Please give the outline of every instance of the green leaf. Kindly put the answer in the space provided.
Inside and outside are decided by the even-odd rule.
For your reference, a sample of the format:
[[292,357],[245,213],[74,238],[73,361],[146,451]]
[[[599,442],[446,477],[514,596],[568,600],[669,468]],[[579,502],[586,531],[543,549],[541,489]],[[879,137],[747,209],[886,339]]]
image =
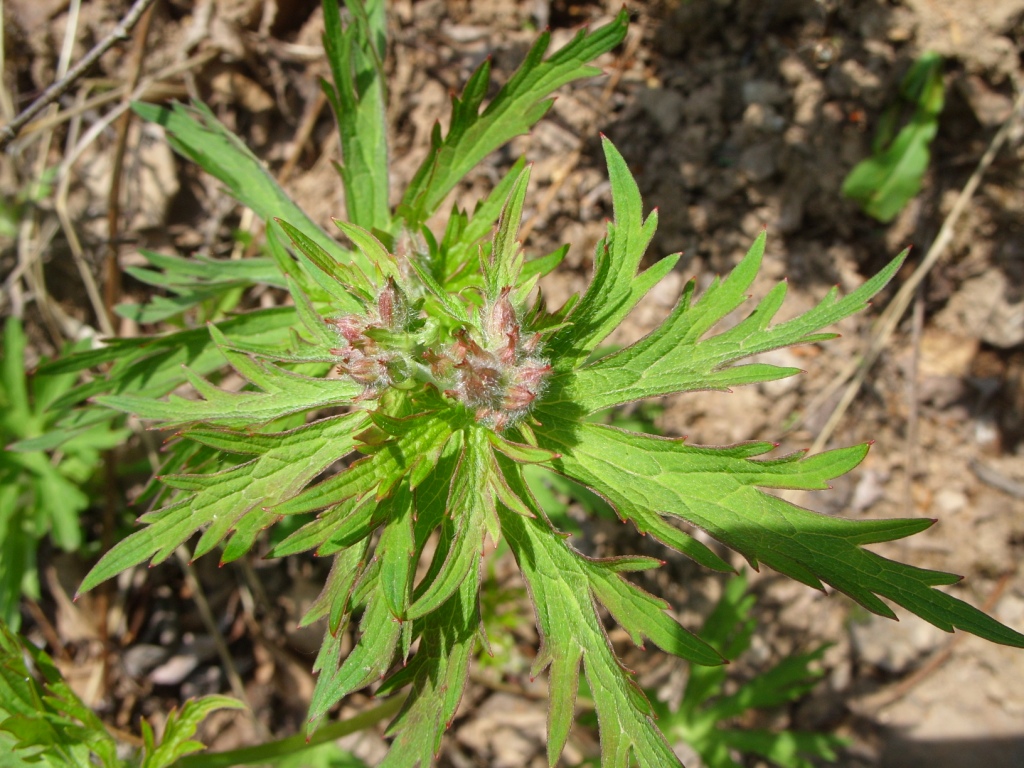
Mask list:
[[[776,732],[751,728],[740,729],[724,727],[752,709],[762,709],[795,701],[805,695],[821,679],[823,672],[811,668],[813,663],[819,661],[827,645],[809,653],[787,657],[773,667],[737,684],[735,694],[723,695],[727,678],[726,667],[692,667],[678,711],[672,712],[663,702],[654,702],[660,725],[670,738],[683,740],[699,753],[704,764],[711,768],[738,768],[732,757],[735,752],[760,755],[779,765],[791,768],[814,768],[808,757],[836,760],[834,749],[843,744],[842,740],[830,735],[786,730]],[[703,638],[729,658],[736,659],[747,650],[756,627],[752,614],[755,597],[747,592],[745,576],[739,575],[726,582],[721,599],[706,620],[701,633]]]
[[382,595],[389,610],[397,620],[404,621],[411,601],[412,583],[417,560],[414,533],[414,515],[412,493],[404,482],[396,488],[391,499],[388,517],[374,554],[380,561]]
[[446,526],[434,555],[434,567],[424,579],[425,589],[421,589],[408,613],[408,618],[417,619],[434,611],[451,598],[470,574],[478,573],[488,526],[488,518],[495,515],[495,491],[491,488],[496,481],[496,468],[481,428],[470,431],[459,459],[458,466],[452,478],[447,500]]
[[41,650],[15,635],[0,621],[0,746],[13,746],[13,752],[27,763],[50,765],[61,768],[91,768],[98,763],[106,768],[120,768],[116,743],[98,717],[82,702],[63,678],[50,657]]
[[327,580],[321,593],[300,621],[299,627],[308,626],[324,616],[329,616],[328,631],[333,635],[337,635],[347,615],[353,587],[365,568],[368,540],[364,540],[362,545],[352,546],[336,554]]
[[128,266],[125,271],[139,281],[169,291],[171,296],[154,295],[146,304],[121,304],[116,307],[117,314],[140,323],[156,323],[178,315],[191,308],[206,302],[221,303],[235,291],[236,297],[244,289],[256,284],[284,287],[285,283],[273,260],[268,258],[226,259],[212,259],[198,254],[189,258],[170,256],[140,249],[140,252],[155,269]]
[[212,695],[196,700],[191,700],[185,703],[180,712],[172,712],[168,717],[160,745],[152,752],[144,756],[141,768],[169,768],[182,756],[204,750],[206,745],[192,739],[198,726],[211,712],[222,709],[245,709],[244,704],[226,696]]
[[404,278],[395,257],[369,230],[359,226],[335,219],[335,224],[356,246],[370,264],[374,265],[378,274],[385,278],[390,278],[399,282]]
[[552,363],[558,371],[568,370],[583,361],[619,324],[647,292],[671,270],[678,258],[678,254],[664,258],[643,273],[636,272],[656,229],[657,213],[653,212],[644,220],[639,190],[622,156],[606,137],[602,141],[608,167],[613,199],[614,221],[609,223],[607,236],[598,243],[595,254],[594,276],[584,296],[569,317],[570,325],[555,335],[549,345]]
[[358,494],[376,492],[378,499],[387,496],[396,481],[404,474],[412,472],[420,462],[434,464],[453,433],[463,427],[467,414],[426,413],[409,420],[407,432],[392,442],[385,443],[368,457],[355,463],[345,470],[308,489],[291,500],[276,507],[274,512],[284,515],[309,513],[340,503]]
[[178,426],[204,421],[211,424],[237,428],[264,424],[288,415],[331,406],[349,404],[364,388],[347,378],[330,379],[309,377],[288,371],[265,361],[256,360],[230,349],[228,339],[212,324],[208,331],[231,365],[252,384],[262,388],[262,392],[229,392],[218,388],[186,369],[186,378],[204,399],[191,400],[172,394],[165,402],[138,395],[112,395],[95,398],[100,405],[134,414],[144,419],[161,421],[164,426]]
[[[432,276],[438,281],[443,281],[450,290],[457,291],[469,285],[478,285],[481,277],[476,267],[480,262],[475,258],[478,247],[490,247],[482,241],[492,233],[503,208],[514,186],[526,167],[526,160],[520,156],[501,180],[490,192],[486,198],[477,203],[470,217],[454,208],[439,249],[438,258],[431,265]],[[458,266],[463,265],[465,269],[459,270],[460,280],[455,279]],[[525,274],[530,269],[527,265]]]
[[829,480],[853,469],[867,453],[867,446],[855,446],[804,458],[798,454],[771,460],[754,459],[772,449],[772,444],[756,443],[723,448],[694,447],[683,443],[625,432],[599,425],[562,423],[554,412],[541,412],[543,427],[536,429],[541,445],[561,453],[555,468],[607,497],[627,520],[638,509],[662,512],[696,526],[744,556],[755,567],[761,562],[816,589],[824,582],[852,597],[871,611],[892,618],[894,613],[879,597],[885,597],[946,631],[958,628],[994,642],[1024,648],[1024,635],[1009,629],[977,609],[933,587],[955,584],[960,577],[894,562],[863,549],[864,545],[903,538],[928,528],[934,521],[929,519],[853,520],[829,517],[801,509],[758,488],[825,489]]
[[886,135],[891,131],[886,127],[895,120],[895,112],[901,105],[895,105],[884,118],[879,129],[879,139],[873,155],[857,164],[845,179],[842,189],[843,195],[857,201],[868,214],[884,223],[891,221],[920,190],[930,159],[930,145],[938,130],[938,118],[944,105],[943,60],[938,54],[927,52],[918,59],[904,79],[901,88],[903,98],[915,106],[913,116],[890,143]]
[[[365,277],[345,261],[333,255],[302,230],[281,219],[274,220],[292,242],[304,263],[307,264],[309,273],[330,298],[336,311],[347,313],[364,313],[365,307],[353,293],[361,289],[368,297],[370,288]],[[362,260],[369,264],[364,255]]]
[[550,32],[543,33],[529,51],[523,63],[481,113],[480,108],[486,95],[490,71],[490,60],[482,63],[467,83],[460,98],[453,96],[452,117],[448,134],[442,138],[439,124],[435,126],[431,150],[406,190],[399,213],[414,230],[435,212],[451,190],[485,156],[516,136],[524,134],[546,113],[552,102],[547,96],[563,85],[574,80],[599,74],[599,70],[586,64],[618,45],[625,36],[628,14],[623,10],[613,22],[593,32],[582,30],[566,45],[547,59],[543,58],[550,41]]
[[602,742],[602,764],[614,768],[627,768],[632,757],[642,768],[661,768],[681,765],[655,724],[646,698],[613,652],[596,611],[591,580],[582,557],[574,552],[537,518],[531,519],[499,509],[503,531],[529,587],[542,637],[542,644],[532,672],[536,675],[549,666],[548,760],[551,765],[555,764],[566,742],[574,718],[581,663],[591,690],[596,692],[595,701]]
[[395,737],[380,768],[393,768],[431,765],[440,748],[442,736],[453,720],[464,692],[480,622],[477,600],[478,579],[465,579],[457,591],[440,609],[417,621],[420,643],[414,658],[381,687],[384,694],[411,683],[411,691],[402,709],[389,727],[388,734]]
[[393,663],[398,641],[402,633],[402,624],[396,621],[383,596],[378,567],[376,563],[364,573],[363,580],[369,592],[359,629],[360,635],[356,645],[342,663],[341,656],[342,631],[333,636],[328,632],[314,666],[318,676],[309,711],[309,734],[316,729],[331,707],[349,693],[364,687],[384,676]]
[[339,130],[343,160],[338,167],[345,190],[346,211],[351,222],[367,229],[386,229],[390,223],[386,110],[386,85],[383,64],[387,49],[385,3],[381,0],[346,0],[350,21],[343,27],[338,0],[322,0],[325,27],[323,41],[334,84],[322,82],[323,89],[333,109]]
[[[29,398],[24,365],[24,357],[26,340],[20,321],[14,317],[8,317],[4,323],[3,356],[0,360],[0,384],[5,402],[5,408],[16,414],[30,414]],[[5,413],[3,417],[6,423],[11,419],[11,413]]]
[[[183,365],[196,375],[206,375],[224,367],[225,357],[212,339],[207,326],[160,336],[110,340],[105,347],[78,353],[43,364],[39,369],[39,375],[65,374],[108,365],[104,375],[74,388],[50,404],[51,409],[63,409],[92,397],[108,393],[127,393],[135,397],[153,399],[164,395],[186,382]],[[295,307],[281,307],[242,314],[214,324],[222,334],[238,343],[239,338],[253,344],[280,345],[283,351],[290,340],[288,331],[297,324]],[[110,412],[100,407],[93,418],[110,420]]]
[[482,261],[482,270],[484,274],[488,302],[496,302],[502,290],[516,285],[523,266],[522,248],[517,236],[522,216],[522,212],[529,181],[531,169],[528,165],[524,172],[520,173],[502,211],[493,239],[490,257]]
[[561,378],[551,388],[589,413],[639,399],[680,392],[724,388],[791,376],[800,370],[762,364],[734,366],[733,362],[773,349],[823,340],[835,336],[818,331],[860,311],[892,279],[904,260],[906,251],[848,296],[840,299],[835,288],[814,308],[791,320],[772,326],[771,321],[783,302],[787,284],[777,284],[746,319],[729,329],[708,338],[703,338],[717,323],[743,303],[760,266],[766,238],[763,232],[745,257],[724,281],[715,280],[697,301],[692,301],[694,281],[687,286],[674,311],[655,331],[639,341]]
[[145,120],[161,125],[166,129],[173,148],[225,184],[233,197],[256,213],[265,223],[278,218],[291,222],[338,261],[359,263],[358,255],[348,254],[313,222],[284,192],[255,156],[238,137],[218,122],[210,109],[199,102],[192,107],[176,104],[170,108],[136,102],[132,106],[134,111]]
[[354,413],[319,421],[291,431],[262,437],[275,439],[262,445],[251,445],[260,455],[253,460],[224,471],[206,475],[176,475],[163,478],[172,487],[193,492],[160,510],[148,513],[140,519],[147,526],[115,545],[91,570],[79,588],[79,595],[126,569],[152,557],[154,564],[165,559],[200,529],[206,529],[195,549],[195,558],[207,553],[233,530],[234,535],[224,556],[225,561],[235,559],[251,547],[257,534],[277,519],[277,513],[267,509],[296,495],[320,472],[355,446],[355,436],[368,424],[365,414]]

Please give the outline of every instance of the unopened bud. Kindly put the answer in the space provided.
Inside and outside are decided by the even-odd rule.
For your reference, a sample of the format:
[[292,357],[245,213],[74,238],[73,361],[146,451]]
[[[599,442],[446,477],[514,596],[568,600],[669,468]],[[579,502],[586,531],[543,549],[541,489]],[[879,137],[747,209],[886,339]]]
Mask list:
[[518,320],[513,306],[508,297],[511,288],[505,288],[491,308],[488,320],[488,334],[491,339],[502,339],[514,330],[518,333]]
[[360,343],[363,338],[367,323],[365,318],[355,315],[345,315],[332,321],[334,325],[338,328],[340,335],[352,346],[360,346]]
[[516,379],[518,383],[534,390],[552,370],[551,364],[532,362],[523,366],[517,373]]
[[507,342],[498,355],[500,361],[506,365],[514,365],[517,354],[517,333],[509,333],[507,336]]
[[503,408],[512,411],[522,410],[528,407],[536,398],[537,394],[524,386],[520,385],[515,385],[508,389],[503,402]]
[[380,293],[377,300],[378,312],[381,321],[387,328],[394,328],[395,307],[398,300],[396,288],[393,280],[389,278],[384,288]]

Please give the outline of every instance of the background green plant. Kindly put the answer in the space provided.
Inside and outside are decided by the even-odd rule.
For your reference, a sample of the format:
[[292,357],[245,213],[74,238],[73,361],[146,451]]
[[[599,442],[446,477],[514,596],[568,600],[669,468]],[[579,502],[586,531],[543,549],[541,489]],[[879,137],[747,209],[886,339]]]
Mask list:
[[[652,697],[662,730],[671,738],[678,738],[693,747],[707,768],[740,768],[733,754],[755,755],[783,768],[813,768],[812,760],[834,762],[844,740],[826,734],[788,730],[777,731],[738,727],[733,724],[749,711],[774,708],[798,701],[821,680],[822,671],[814,666],[821,658],[828,646],[821,646],[809,652],[785,657],[775,665],[744,682],[734,691],[726,694],[727,667],[691,666],[681,701],[675,710]],[[737,660],[748,650],[757,627],[752,613],[756,599],[748,590],[747,580],[742,574],[726,581],[720,600],[701,628],[701,637],[728,659]]]
[[[4,327],[2,356],[0,360],[0,440],[6,449],[0,452],[0,618],[15,631],[21,624],[20,603],[23,596],[38,600],[41,594],[36,562],[39,543],[48,536],[55,546],[69,552],[79,551],[84,543],[79,517],[90,505],[90,489],[84,487],[100,467],[102,451],[120,444],[129,433],[123,429],[113,429],[105,422],[73,426],[74,417],[67,410],[54,407],[54,403],[72,389],[78,376],[71,374],[29,377],[25,370],[26,339],[20,321],[8,317]],[[65,430],[55,430],[56,423],[65,420]]]
[[[926,52],[916,60],[901,82],[898,100],[888,107],[880,118],[872,146],[872,156],[858,163],[845,179],[842,189],[844,195],[858,202],[866,213],[884,223],[891,221],[920,190],[930,159],[930,145],[938,130],[938,119],[944,105],[943,58],[934,52]],[[899,122],[908,108],[913,111],[907,123],[899,128]]]
[[142,720],[143,747],[130,757],[122,758],[117,741],[97,715],[73,692],[47,654],[18,637],[0,621],[0,767],[11,768],[38,766],[58,768],[166,768],[176,763],[180,757],[205,748],[202,744],[192,739],[198,724],[215,709],[239,709],[242,705],[234,699],[221,696],[211,696],[188,702],[178,711],[168,715],[161,740],[157,741],[150,725]]

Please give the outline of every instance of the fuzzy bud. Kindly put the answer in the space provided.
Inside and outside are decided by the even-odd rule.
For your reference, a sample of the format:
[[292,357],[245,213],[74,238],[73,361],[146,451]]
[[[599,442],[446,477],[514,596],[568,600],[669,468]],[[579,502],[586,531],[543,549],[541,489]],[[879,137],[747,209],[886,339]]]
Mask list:
[[518,337],[519,325],[515,310],[509,298],[510,288],[504,288],[499,297],[492,306],[488,314],[487,325],[487,334],[493,340],[505,339],[510,333],[515,332]]

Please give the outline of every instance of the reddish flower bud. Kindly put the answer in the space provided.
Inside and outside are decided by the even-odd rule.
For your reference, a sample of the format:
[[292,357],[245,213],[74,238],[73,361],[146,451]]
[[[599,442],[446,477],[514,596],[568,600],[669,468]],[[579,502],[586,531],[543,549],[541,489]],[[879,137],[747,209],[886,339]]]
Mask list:
[[491,308],[488,319],[487,334],[493,340],[502,339],[515,329],[517,335],[519,325],[515,310],[507,295],[511,292],[511,288],[505,288]]
[[384,288],[377,297],[378,314],[382,322],[387,328],[394,328],[395,311],[396,305],[399,300],[396,287],[393,279],[389,278]]
[[363,335],[367,324],[365,318],[355,315],[346,315],[334,320],[332,324],[336,325],[342,337],[352,346],[357,346],[359,341],[364,338]]
[[510,365],[514,364],[516,359],[518,349],[519,337],[519,327],[514,327],[507,335],[507,342],[505,346],[499,354],[500,362]]
[[551,365],[534,360],[529,362],[517,371],[516,380],[518,383],[535,390],[537,387],[552,370]]
[[519,385],[514,385],[507,390],[503,403],[503,408],[512,411],[517,411],[527,409],[536,398],[536,394],[525,386]]
[[526,352],[531,353],[535,351],[538,347],[542,338],[542,334],[538,332],[531,335],[523,344],[523,348]]
[[483,356],[487,354],[472,338],[465,329],[460,329],[455,332],[456,341],[453,347],[456,359],[464,360],[468,355]]

